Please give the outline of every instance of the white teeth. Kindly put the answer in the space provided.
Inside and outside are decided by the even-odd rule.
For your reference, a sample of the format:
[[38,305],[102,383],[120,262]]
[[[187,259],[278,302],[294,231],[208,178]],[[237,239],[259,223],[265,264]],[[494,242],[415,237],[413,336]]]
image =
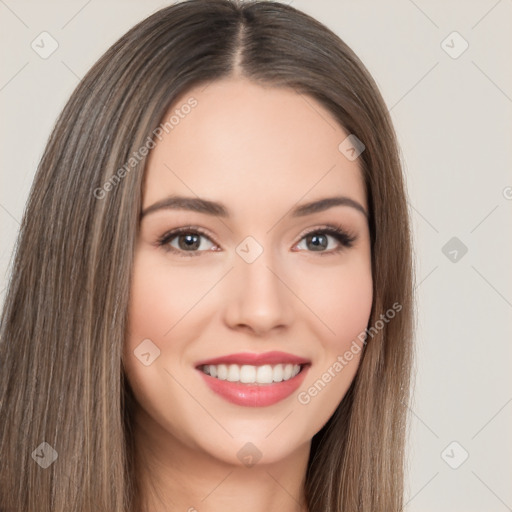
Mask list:
[[259,367],[258,366],[256,379],[258,383],[267,384],[268,384],[272,383],[273,379],[273,373],[272,366],[270,365],[264,365]]
[[[228,375],[228,373],[227,366],[222,364],[217,366],[217,378],[221,380],[226,380]],[[209,365],[212,366],[214,365]]]
[[227,381],[236,382],[240,380],[240,366],[231,364],[228,369]]
[[201,367],[202,371],[207,374],[220,380],[227,380],[231,382],[270,384],[273,382],[280,382],[288,380],[296,376],[301,371],[301,366],[290,364],[264,365],[260,366],[231,364],[229,365],[222,364],[218,365],[205,365]]
[[283,365],[279,364],[280,365],[276,365],[273,370],[273,381],[276,382],[281,382],[283,379]]
[[240,369],[240,382],[245,383],[252,383],[256,382],[256,378],[257,370],[255,366],[246,365],[242,365]]

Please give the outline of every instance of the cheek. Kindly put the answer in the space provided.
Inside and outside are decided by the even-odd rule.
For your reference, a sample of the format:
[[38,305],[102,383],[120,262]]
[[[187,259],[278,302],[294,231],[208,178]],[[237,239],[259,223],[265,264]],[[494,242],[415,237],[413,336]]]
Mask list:
[[159,346],[163,346],[172,336],[172,332],[181,328],[180,321],[200,298],[207,286],[211,286],[211,282],[199,272],[188,272],[182,267],[168,264],[160,257],[147,251],[140,251],[135,260],[131,290],[131,295],[129,309],[130,343],[137,343],[146,338],[154,339]]
[[373,284],[370,264],[365,259],[335,270],[317,272],[314,279],[310,280],[308,285],[304,286],[300,296],[307,297],[307,306],[318,317],[316,334],[318,339],[322,341],[324,350],[331,355],[335,352],[343,350],[367,328],[373,301]]
[[306,423],[309,435],[314,435],[323,427],[339,405],[354,379],[361,359],[364,334],[370,317],[373,300],[373,284],[369,260],[363,260],[326,274],[318,273],[314,284],[302,292],[309,295],[311,302],[307,305],[320,317],[320,321],[310,322],[310,326],[315,325],[315,337],[318,342],[317,349],[311,370],[297,396],[297,400],[305,417],[310,418]]
[[[183,404],[187,404],[188,396],[172,377],[178,372],[187,350],[188,338],[186,334],[190,328],[188,313],[192,314],[191,308],[197,303],[205,288],[204,276],[185,271],[176,264],[172,267],[150,250],[141,249],[136,254],[133,268],[128,316],[128,328],[124,346],[123,360],[127,378],[138,402],[148,414],[165,428],[172,424],[174,431],[179,432],[179,421],[167,416],[166,409],[163,405],[172,403],[177,417],[184,416],[178,413]],[[150,355],[151,363],[146,366],[139,357],[148,351]],[[184,396],[181,400],[176,398]]]
[[370,315],[373,300],[372,281],[371,276],[364,274],[355,274],[356,273],[347,276],[339,285],[339,291],[330,304],[325,306],[332,320],[333,329],[336,333],[336,338],[343,344],[348,340],[354,340],[360,333],[366,329]]
[[[128,328],[124,348],[124,358],[125,366],[133,388],[140,388],[144,380],[144,385],[148,385],[162,367],[166,366],[171,355],[166,348],[166,340],[171,339],[173,327],[186,312],[187,299],[186,292],[190,293],[191,288],[180,282],[180,275],[179,271],[162,268],[162,264],[157,262],[152,254],[148,251],[139,250],[136,254],[133,268],[128,315]],[[146,367],[137,356],[141,349],[143,341],[154,362]],[[179,353],[179,347],[175,346],[178,340],[173,344]],[[136,381],[139,385],[135,386]]]

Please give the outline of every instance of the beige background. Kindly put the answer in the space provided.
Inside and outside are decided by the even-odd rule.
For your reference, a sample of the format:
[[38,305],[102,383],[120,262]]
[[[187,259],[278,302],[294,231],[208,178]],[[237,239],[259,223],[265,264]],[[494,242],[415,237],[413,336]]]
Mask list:
[[[416,247],[418,295],[417,378],[411,417],[407,495],[407,511],[512,511],[512,388],[511,384],[512,296],[512,215],[512,67],[509,54],[512,47],[512,0],[437,1],[417,0],[370,1],[292,0],[291,4],[324,22],[352,47],[373,74],[390,109],[402,147]],[[54,1],[0,0],[0,105],[1,111],[0,290],[3,301],[11,253],[34,173],[54,121],[78,81],[108,47],[139,20],[170,3],[154,1]],[[30,46],[44,30],[58,42],[58,49],[44,60]],[[470,455],[456,470],[451,467],[460,464],[466,452]],[[468,249],[462,256],[462,244]]]

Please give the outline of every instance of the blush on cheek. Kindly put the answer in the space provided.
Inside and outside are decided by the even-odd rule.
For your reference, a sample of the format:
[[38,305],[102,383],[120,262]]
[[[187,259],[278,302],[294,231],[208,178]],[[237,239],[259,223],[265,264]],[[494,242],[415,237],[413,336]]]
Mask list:
[[194,277],[178,268],[170,268],[161,254],[157,256],[143,251],[135,261],[131,291],[131,297],[129,309],[130,332],[137,337],[158,339],[163,340],[167,332],[182,318],[203,292],[200,284],[194,284]]
[[339,287],[337,292],[333,293],[330,300],[326,302],[325,306],[321,311],[325,312],[325,322],[335,334],[333,336],[338,350],[344,350],[351,345],[352,341],[357,339],[360,334],[366,330],[371,312],[373,297],[371,278],[362,275],[357,284],[358,285],[349,286]]

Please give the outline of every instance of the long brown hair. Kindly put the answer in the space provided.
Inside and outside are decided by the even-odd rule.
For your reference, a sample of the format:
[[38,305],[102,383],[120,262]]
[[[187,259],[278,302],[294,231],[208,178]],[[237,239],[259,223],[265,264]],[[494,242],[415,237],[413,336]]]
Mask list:
[[139,490],[136,483],[131,415],[134,399],[123,372],[122,349],[125,339],[132,264],[138,228],[145,157],[130,167],[124,166],[152,135],[175,98],[195,86],[235,74],[276,87],[287,87],[317,100],[326,107],[346,130],[364,142],[365,149],[359,158],[369,204],[374,298],[369,327],[374,326],[395,303],[401,304],[400,312],[368,338],[355,379],[333,416],[313,438],[305,485],[309,512],[388,512],[402,509],[405,431],[414,328],[412,248],[405,187],[393,128],[384,102],[371,76],[350,48],[323,24],[286,4],[267,1],[241,3],[235,0],[189,0],[162,9],[132,28],[104,54],[81,81],[58,118],[39,165],[21,225],[1,321],[0,344],[0,507],[4,512],[83,512],[87,511],[138,512]]

